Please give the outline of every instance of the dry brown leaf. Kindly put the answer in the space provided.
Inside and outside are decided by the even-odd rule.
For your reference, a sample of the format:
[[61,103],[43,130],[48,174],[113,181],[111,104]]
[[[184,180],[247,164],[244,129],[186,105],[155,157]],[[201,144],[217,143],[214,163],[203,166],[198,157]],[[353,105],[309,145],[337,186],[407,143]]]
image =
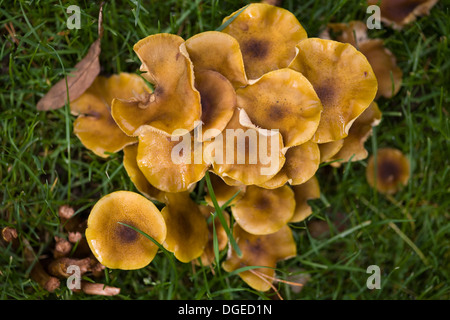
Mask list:
[[[82,95],[90,86],[100,72],[100,66],[99,57],[101,50],[101,40],[103,33],[102,21],[103,19],[102,15],[103,3],[100,6],[98,25],[98,39],[91,45],[87,54],[84,58],[75,65],[74,71],[56,83],[37,103],[37,110],[42,111],[54,110],[62,107],[67,103],[67,99],[69,96],[69,101],[73,101]],[[66,79],[67,81],[67,88],[66,85]]]

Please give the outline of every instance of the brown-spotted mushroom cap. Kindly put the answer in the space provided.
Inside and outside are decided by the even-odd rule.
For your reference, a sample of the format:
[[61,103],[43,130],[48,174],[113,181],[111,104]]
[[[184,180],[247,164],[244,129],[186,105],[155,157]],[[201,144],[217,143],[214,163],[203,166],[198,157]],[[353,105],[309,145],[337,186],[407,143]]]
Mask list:
[[390,98],[397,94],[401,87],[403,74],[401,70],[397,65],[396,58],[392,52],[385,47],[382,39],[369,39],[367,33],[367,27],[365,23],[361,21],[352,21],[348,23],[340,23],[328,24],[328,28],[337,33],[336,39],[341,42],[348,43],[358,48],[359,51],[365,55],[372,67],[378,82],[378,90],[376,98],[383,96],[386,98]]
[[[236,38],[240,45],[244,61],[244,64],[248,79],[257,79],[267,72],[287,67],[295,56],[295,45],[301,40],[307,38],[307,33],[297,19],[294,14],[285,9],[278,7],[260,3],[252,3],[245,8],[222,32],[226,33]],[[227,22],[234,15],[239,11],[237,11],[224,19],[223,23]]]
[[260,78],[254,81],[249,85],[236,91],[238,107],[244,109],[253,125],[266,129],[278,129],[282,136],[285,148],[287,148],[304,143],[312,138],[318,127],[322,110],[322,104],[313,87],[307,79],[300,73],[288,68],[267,72]]
[[154,200],[161,202],[165,202],[165,192],[161,191],[150,184],[138,166],[137,161],[138,143],[128,146],[123,149],[124,155],[123,160],[123,164],[126,171],[128,175],[138,191],[140,192],[148,198]]
[[[196,78],[195,80],[196,86],[201,96],[202,115],[201,118],[202,123],[201,128],[201,133],[197,131],[198,137],[197,136],[198,141],[202,141],[209,140],[221,133],[230,120],[234,112],[236,105],[236,94],[234,89],[230,82],[221,74],[215,71],[209,70],[202,70],[195,73]],[[198,126],[195,130],[199,128]]]
[[293,217],[291,218],[290,222],[293,223],[299,222],[304,220],[312,214],[312,210],[310,205],[308,204],[308,200],[318,199],[320,196],[320,188],[318,180],[316,176],[314,176],[304,183],[299,185],[292,186],[293,191],[295,196],[296,206]]
[[369,185],[377,189],[380,193],[389,194],[396,193],[402,186],[406,185],[409,179],[410,171],[410,166],[409,161],[406,157],[400,150],[393,148],[381,148],[377,150],[376,157],[376,163],[374,155],[369,158],[366,170],[366,177]]
[[335,41],[316,38],[309,38],[299,42],[297,46],[298,51],[297,55],[289,67],[302,73],[312,84],[323,105],[323,110],[318,128],[312,140],[317,143],[324,143],[341,139],[347,136],[349,130],[354,120],[368,107],[375,97],[377,90],[377,79],[366,57],[353,46]]
[[377,98],[381,96],[386,98],[390,98],[396,95],[400,89],[402,84],[403,74],[402,70],[397,65],[396,58],[391,51],[384,47],[383,39],[370,39],[359,44],[359,50],[365,55],[372,67],[378,82],[378,87]]
[[[222,206],[230,200],[234,196],[233,200],[230,201],[229,205],[233,205],[242,198],[246,190],[246,186],[241,184],[242,185],[232,186],[228,184],[220,177],[213,173],[209,175],[211,183],[215,198],[220,207]],[[205,200],[210,207],[214,207],[214,205],[210,194],[208,190],[205,195]]]
[[[217,216],[208,223],[208,241],[201,256],[200,255],[201,265],[206,266],[211,265],[215,259],[214,242],[214,233],[215,233],[217,244],[217,248],[219,252],[225,249],[228,243],[228,236],[218,216]],[[215,211],[214,207],[207,205],[199,205],[199,208],[203,215],[205,219],[211,218],[212,215]],[[228,226],[230,225],[230,219],[229,215],[226,211],[222,211],[222,214]],[[197,265],[198,263],[197,259],[196,261]]]
[[296,185],[301,184],[310,179],[315,174],[319,167],[320,163],[320,150],[317,144],[311,141],[308,141],[303,144],[289,148],[285,154],[286,160],[280,171],[273,178],[258,186],[270,189],[278,188],[287,183],[291,185]]
[[125,146],[136,142],[135,138],[127,136],[117,125],[111,115],[111,104],[114,98],[128,99],[146,93],[151,92],[144,80],[137,75],[124,73],[108,77],[98,76],[87,90],[78,98],[71,102],[71,112],[78,116],[73,125],[75,134],[86,148],[92,151],[97,155],[104,158],[110,156],[105,152],[114,153],[120,151]]
[[185,263],[193,260],[201,256],[208,241],[208,228],[206,220],[198,206],[190,197],[189,192],[182,192],[178,193],[166,194],[166,205],[161,211],[167,227],[167,236],[163,245],[168,251],[173,252],[175,257],[180,261]]
[[187,191],[195,183],[202,179],[209,166],[203,159],[201,143],[195,141],[193,136],[192,131],[179,136],[167,136],[159,132],[151,130],[145,130],[139,136],[138,152],[136,160],[139,168],[151,185],[160,190],[167,192],[178,192]]
[[120,99],[114,99],[112,107],[112,115],[119,126],[128,135],[137,136],[143,128],[148,127],[171,134],[177,129],[184,129],[190,131],[194,129],[201,117],[201,110],[200,95],[195,87],[193,66],[186,51],[180,46],[185,42],[181,37],[171,34],[162,33],[149,36],[141,40],[134,45],[134,50],[142,63],[141,67],[142,75],[146,80],[153,84],[155,88],[153,94],[146,94],[132,100]]
[[195,72],[206,70],[210,70],[215,71],[221,74],[230,81],[234,88],[236,88],[247,85],[247,79],[244,67],[243,59],[239,44],[237,40],[228,34],[216,31],[206,31],[195,35],[187,40],[184,45],[194,66]]
[[[245,185],[261,184],[275,176],[282,167],[285,161],[285,157],[282,151],[284,147],[280,133],[255,127],[247,127],[250,122],[247,115],[243,109],[236,108],[232,118],[224,130],[223,134],[216,137],[210,142],[206,142],[204,148],[205,157],[209,163],[212,163],[213,172],[222,177],[230,177],[232,181],[236,181]],[[242,126],[242,122],[246,122],[246,126]]]
[[373,127],[378,125],[381,120],[382,114],[376,102],[373,102],[355,121],[349,131],[349,135],[343,139],[343,146],[335,155],[330,158],[330,160],[339,160],[330,164],[337,167],[343,162],[353,161],[359,161],[367,158],[368,152],[365,148],[364,144],[372,132]]
[[291,188],[287,185],[274,189],[267,189],[252,185],[248,186],[244,195],[231,209],[232,214],[238,224],[246,231],[252,234],[258,234],[260,235],[274,233],[287,224],[293,216],[295,208],[295,201],[294,194]]
[[286,225],[276,232],[268,235],[256,235],[248,233],[238,225],[234,224],[233,235],[242,253],[240,258],[234,250],[230,250],[226,260],[223,262],[222,266],[225,271],[230,272],[241,268],[253,266],[263,268],[255,268],[240,272],[239,275],[249,286],[258,291],[267,291],[271,288],[272,282],[275,276],[275,269],[278,262],[295,256],[297,252],[296,245],[290,228]]
[[439,0],[369,0],[366,2],[370,5],[379,5],[381,17],[381,21],[395,29],[402,29],[406,25],[416,20],[416,16],[428,15],[430,10]]
[[147,234],[159,243],[163,243],[166,237],[166,226],[160,211],[150,200],[139,194],[128,191],[116,191],[101,198],[94,206],[91,211],[87,221],[86,238],[93,254],[102,265],[112,269],[117,269],[130,270],[143,268],[149,264],[155,256],[159,247],[146,237],[133,229],[119,223],[122,223],[131,226]]

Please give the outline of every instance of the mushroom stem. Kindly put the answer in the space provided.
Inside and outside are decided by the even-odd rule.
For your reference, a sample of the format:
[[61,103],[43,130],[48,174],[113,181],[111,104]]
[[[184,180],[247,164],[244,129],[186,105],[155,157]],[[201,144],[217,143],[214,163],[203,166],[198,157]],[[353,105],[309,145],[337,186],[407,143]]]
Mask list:
[[33,249],[29,243],[27,239],[23,239],[24,249],[24,255],[27,262],[30,266],[33,262],[34,265],[30,273],[30,277],[42,287],[49,292],[53,292],[60,287],[60,283],[59,279],[48,274],[38,259],[35,263],[35,254]]
[[[120,292],[120,288],[109,286],[99,283],[92,283],[85,281],[81,281],[81,291],[85,293],[86,294],[92,295],[113,296],[118,295]],[[77,292],[80,290],[75,290],[73,291]]]
[[83,220],[82,222],[78,215],[75,215],[75,210],[71,207],[67,205],[63,205],[59,207],[58,212],[58,216],[59,214],[61,224],[64,229],[69,232],[82,231],[83,229]]
[[91,258],[89,257],[82,259],[77,259],[71,258],[64,257],[53,260],[49,265],[48,268],[49,273],[54,276],[58,277],[67,278],[71,276],[71,274],[67,273],[67,268],[72,265],[80,268],[80,275],[82,275],[90,271],[91,271]]
[[53,292],[60,287],[60,280],[57,278],[49,275],[45,270],[42,265],[39,261],[37,261],[30,274],[31,278],[35,281],[42,287],[49,292]]
[[[30,277],[42,287],[46,290],[51,293],[60,287],[60,281],[56,278],[51,276],[47,273],[42,265],[38,259],[35,263],[35,255],[34,251],[29,243],[26,239],[23,239],[22,242],[24,246],[24,253],[25,259],[27,264],[30,265],[34,263],[34,265],[30,273]],[[12,247],[15,249],[18,248],[19,243],[18,234],[17,230],[12,227],[6,227],[2,229],[2,237],[4,241],[8,243],[12,243]]]

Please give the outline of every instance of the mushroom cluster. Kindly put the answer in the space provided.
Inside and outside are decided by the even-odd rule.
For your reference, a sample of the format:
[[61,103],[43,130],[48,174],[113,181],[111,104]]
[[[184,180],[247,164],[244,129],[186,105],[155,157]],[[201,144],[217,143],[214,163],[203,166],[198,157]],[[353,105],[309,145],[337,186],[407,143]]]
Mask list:
[[[158,202],[163,208],[159,211],[140,198],[123,191],[102,198],[92,210],[86,234],[91,249],[102,264],[111,268],[134,269],[143,267],[154,257],[157,247],[129,229],[130,225],[147,233],[182,262],[194,262],[208,265],[215,262],[217,249],[225,250],[232,236],[237,247],[229,245],[228,254],[222,265],[225,271],[236,271],[247,284],[255,290],[266,291],[272,287],[278,262],[296,255],[296,247],[290,224],[304,221],[313,212],[307,201],[320,197],[319,182],[315,174],[323,162],[344,162],[364,159],[368,155],[361,150],[372,126],[379,122],[381,114],[374,100],[378,89],[377,79],[367,58],[351,44],[327,39],[310,38],[296,17],[286,9],[262,3],[252,3],[225,18],[220,30],[202,32],[186,40],[176,35],[164,33],[151,35],[134,44],[134,50],[141,62],[141,76],[122,73],[107,79],[99,78],[87,92],[72,104],[73,112],[80,115],[75,130],[85,146],[101,156],[122,150],[124,167],[135,187],[146,199]],[[89,136],[97,136],[103,145],[92,146]],[[108,247],[108,242],[118,240],[122,244],[116,248]],[[194,189],[205,198],[192,197]],[[124,252],[122,257],[115,256],[117,251]],[[125,203],[130,203],[133,209],[126,209]],[[133,260],[123,264],[131,255]]]

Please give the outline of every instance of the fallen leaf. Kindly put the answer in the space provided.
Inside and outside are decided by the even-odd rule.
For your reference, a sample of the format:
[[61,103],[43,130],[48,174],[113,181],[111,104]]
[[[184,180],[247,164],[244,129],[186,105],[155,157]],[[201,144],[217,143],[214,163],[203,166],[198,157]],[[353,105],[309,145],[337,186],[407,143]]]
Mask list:
[[102,21],[103,21],[102,15],[103,3],[100,6],[98,28],[98,39],[93,43],[91,45],[88,52],[84,58],[76,64],[73,71],[50,88],[50,90],[37,102],[37,110],[42,111],[54,110],[62,107],[69,101],[73,101],[82,95],[90,86],[100,72],[100,66],[99,57],[101,50],[101,40],[103,33]]

